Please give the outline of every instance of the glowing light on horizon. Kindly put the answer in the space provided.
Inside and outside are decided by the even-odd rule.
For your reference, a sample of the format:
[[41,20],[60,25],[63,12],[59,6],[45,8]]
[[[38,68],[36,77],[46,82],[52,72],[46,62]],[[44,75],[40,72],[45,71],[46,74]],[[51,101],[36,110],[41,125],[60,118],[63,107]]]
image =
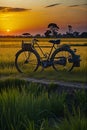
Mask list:
[[9,33],[9,32],[12,30],[8,29],[5,31]]
[[[85,0],[79,0],[79,2],[74,0],[70,1],[64,0],[56,2],[58,0],[53,1],[53,0],[48,1],[38,0],[39,1],[31,0],[25,0],[28,2],[26,2],[23,0],[20,1],[16,0],[0,0],[0,35],[10,35],[21,34],[25,32],[29,32],[31,34],[41,33],[43,34],[47,28],[48,24],[53,22],[54,23],[58,24],[59,28],[60,26],[59,33],[66,33],[68,24],[69,25],[72,25],[74,31],[86,31],[87,29],[87,18],[86,20],[87,15],[86,10],[87,12],[87,7],[85,3]],[[62,4],[59,6],[54,6],[57,5],[60,3]],[[26,9],[33,9],[31,11]],[[49,8],[44,8],[46,7],[51,7]],[[25,9],[25,10],[24,11],[21,9]],[[56,12],[58,13],[55,13]]]

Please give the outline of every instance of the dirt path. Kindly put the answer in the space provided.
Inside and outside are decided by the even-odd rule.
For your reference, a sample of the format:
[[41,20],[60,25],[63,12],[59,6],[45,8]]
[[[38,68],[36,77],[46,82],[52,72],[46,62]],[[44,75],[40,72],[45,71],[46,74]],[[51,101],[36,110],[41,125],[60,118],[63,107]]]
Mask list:
[[53,84],[57,85],[61,87],[62,86],[63,87],[76,88],[83,88],[87,89],[87,83],[71,82],[57,81],[48,80],[42,79],[29,78],[25,77],[21,77],[15,76],[17,77],[12,76],[14,77],[6,76],[8,77],[0,77],[0,80],[6,80],[11,78],[12,79],[16,79],[23,80],[29,82],[42,84],[47,85]]
[[87,89],[87,83],[83,83],[71,82],[58,81],[54,81],[50,80],[52,81],[48,80],[42,79],[44,80],[40,79],[28,78],[19,78],[29,82],[37,83],[49,85],[50,84],[54,84],[64,87],[70,87],[79,88],[83,88]]

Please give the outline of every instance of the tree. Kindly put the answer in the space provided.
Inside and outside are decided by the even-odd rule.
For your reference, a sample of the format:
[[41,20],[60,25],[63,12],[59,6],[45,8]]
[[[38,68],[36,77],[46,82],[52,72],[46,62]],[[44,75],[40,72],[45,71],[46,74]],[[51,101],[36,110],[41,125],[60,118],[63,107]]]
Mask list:
[[68,25],[68,32],[66,32],[67,37],[73,37],[73,30],[71,25]]
[[48,29],[50,30],[48,30],[44,33],[46,37],[52,37],[50,36],[54,37],[57,37],[58,36],[58,32],[59,28],[57,25],[58,24],[52,23],[51,22],[48,26]]
[[37,34],[33,37],[40,38],[42,36],[39,34]]
[[73,31],[73,36],[75,37],[79,37],[79,32],[75,31],[74,33]]
[[51,32],[52,31],[48,30],[44,33],[46,37],[50,37]]
[[73,33],[73,30],[71,25],[68,25],[68,33],[71,34]]
[[80,37],[85,38],[87,38],[87,32],[82,32],[80,36]]
[[48,26],[48,28],[49,28],[51,32],[54,37],[57,37],[59,28],[57,25],[58,24],[52,23],[51,22]]
[[22,34],[24,37],[28,37],[32,35],[29,33],[24,33]]

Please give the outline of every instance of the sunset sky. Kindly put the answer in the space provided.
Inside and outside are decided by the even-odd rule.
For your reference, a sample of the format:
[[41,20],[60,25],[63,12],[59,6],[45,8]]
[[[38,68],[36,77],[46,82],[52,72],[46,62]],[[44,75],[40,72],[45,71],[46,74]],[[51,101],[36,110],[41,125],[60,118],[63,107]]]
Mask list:
[[79,32],[87,31],[87,0],[65,0],[0,0],[0,35],[18,35],[23,33],[28,32],[31,34],[35,34],[39,33],[43,34],[47,28],[48,24],[52,22],[52,23],[56,23],[59,27],[60,28],[59,31],[61,33],[65,33],[68,29],[67,25],[72,25],[74,31],[81,31]]

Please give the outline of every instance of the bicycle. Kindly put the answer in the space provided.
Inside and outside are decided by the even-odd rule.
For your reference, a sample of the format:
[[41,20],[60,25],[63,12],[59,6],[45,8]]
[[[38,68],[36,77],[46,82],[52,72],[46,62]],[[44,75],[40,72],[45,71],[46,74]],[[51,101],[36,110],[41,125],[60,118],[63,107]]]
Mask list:
[[[51,66],[57,71],[62,70],[70,71],[73,70],[74,67],[80,67],[80,55],[76,55],[76,51],[77,51],[76,49],[72,50],[69,45],[65,44],[60,46],[60,42],[59,38],[58,40],[53,40],[47,41],[53,45],[51,47],[49,53],[44,53],[44,52],[42,48],[39,44],[38,42],[39,42],[38,40],[34,38],[31,43],[24,43],[26,42],[22,41],[22,49],[20,50],[16,53],[15,61],[15,65],[18,71],[22,73],[28,73],[32,71],[33,72],[34,72],[39,68],[37,67],[41,66],[43,71],[45,67],[46,68],[47,68]],[[41,57],[37,50],[38,47],[41,52],[43,56],[44,57]]]

